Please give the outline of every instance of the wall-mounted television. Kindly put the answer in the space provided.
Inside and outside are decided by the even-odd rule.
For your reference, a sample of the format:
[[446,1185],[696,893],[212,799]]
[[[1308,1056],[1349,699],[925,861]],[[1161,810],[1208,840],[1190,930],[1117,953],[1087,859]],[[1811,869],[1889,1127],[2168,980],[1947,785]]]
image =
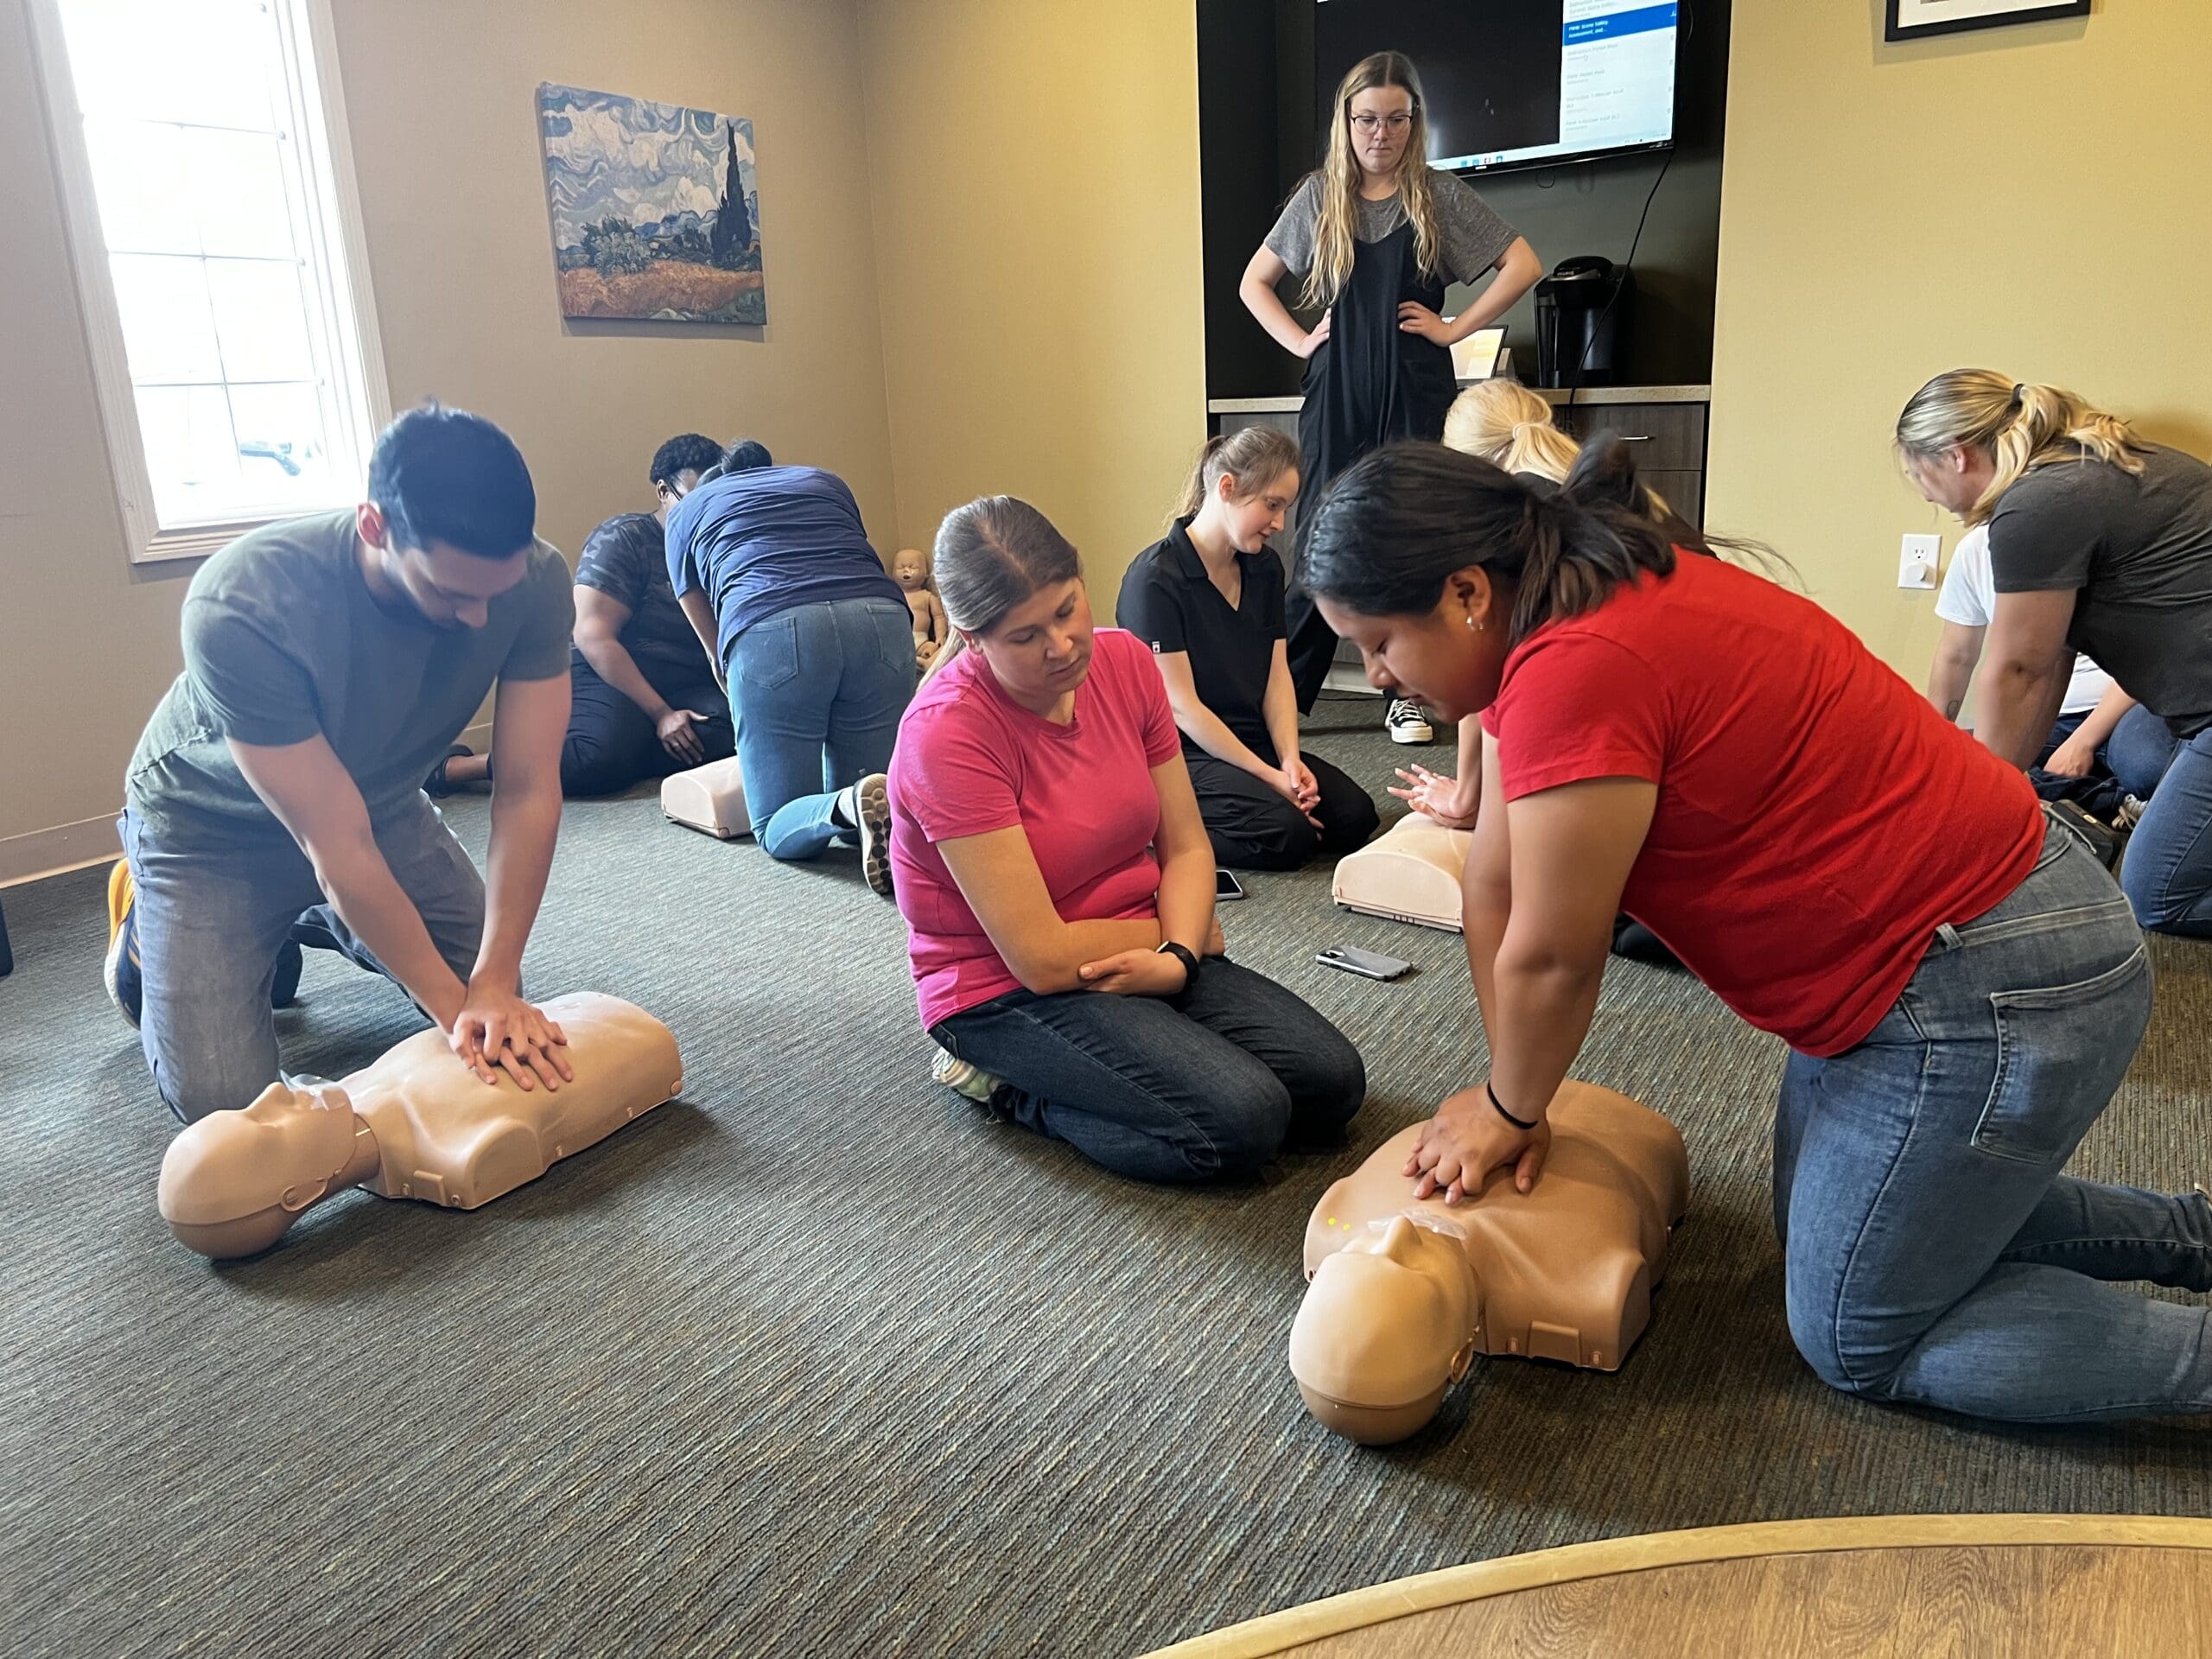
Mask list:
[[1427,100],[1431,164],[1445,170],[1470,171],[1547,165],[1668,147],[1674,139],[1679,5],[1643,0],[1319,0],[1315,8],[1316,76],[1325,136],[1329,128],[1334,89],[1356,62],[1378,50],[1396,49],[1411,57],[1421,73]]

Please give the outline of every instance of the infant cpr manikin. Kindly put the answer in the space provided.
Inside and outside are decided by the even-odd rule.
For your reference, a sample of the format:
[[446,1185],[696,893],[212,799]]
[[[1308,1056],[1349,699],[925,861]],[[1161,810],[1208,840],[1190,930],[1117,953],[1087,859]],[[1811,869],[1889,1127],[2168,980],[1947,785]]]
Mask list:
[[748,835],[751,830],[739,760],[734,756],[664,778],[661,791],[661,809],[668,818],[724,840]]
[[1551,1105],[1552,1148],[1531,1192],[1517,1192],[1509,1169],[1494,1173],[1478,1197],[1448,1207],[1440,1196],[1418,1201],[1403,1168],[1421,1133],[1417,1123],[1381,1145],[1355,1173],[1332,1185],[1311,1215],[1304,1244],[1308,1289],[1290,1334],[1289,1364],[1306,1406],[1326,1427],[1358,1441],[1382,1445],[1406,1438],[1427,1423],[1477,1354],[1528,1356],[1615,1370],[1649,1322],[1651,1290],[1663,1274],[1669,1231],[1686,1210],[1688,1168],[1681,1135],[1661,1116],[1611,1090],[1569,1081]]
[[211,1113],[179,1133],[164,1158],[158,1190],[160,1213],[187,1247],[215,1259],[251,1255],[272,1246],[299,1215],[321,1199],[359,1185],[382,1195],[472,1210],[539,1177],[552,1163],[582,1150],[682,1091],[682,1064],[673,1036],[663,1024],[626,1001],[580,993],[543,1002],[543,1012],[563,1028],[574,1077],[556,1090],[524,1090],[506,1076],[487,1085],[454,1054],[440,1030],[419,1032],[338,1084],[273,1084],[245,1109]]
[[1472,833],[1449,829],[1418,811],[1398,820],[1385,834],[1338,861],[1332,879],[1332,898],[1338,905],[1357,912],[1453,931],[1460,931],[1462,878]]

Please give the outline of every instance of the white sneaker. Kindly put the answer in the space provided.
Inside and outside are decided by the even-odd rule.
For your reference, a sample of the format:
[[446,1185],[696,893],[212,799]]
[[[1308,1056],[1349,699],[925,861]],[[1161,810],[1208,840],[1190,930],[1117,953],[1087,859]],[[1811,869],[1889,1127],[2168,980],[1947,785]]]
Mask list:
[[980,1104],[988,1105],[997,1089],[1001,1086],[1001,1080],[959,1058],[948,1051],[939,1048],[932,1062],[931,1075],[933,1081]]
[[2147,809],[2147,803],[2133,794],[2126,795],[2116,816],[2114,827],[2131,831],[2138,823]]
[[1426,712],[1420,704],[1409,699],[1395,698],[1390,701],[1386,716],[1386,729],[1393,741],[1401,745],[1427,744],[1433,740],[1434,733]]

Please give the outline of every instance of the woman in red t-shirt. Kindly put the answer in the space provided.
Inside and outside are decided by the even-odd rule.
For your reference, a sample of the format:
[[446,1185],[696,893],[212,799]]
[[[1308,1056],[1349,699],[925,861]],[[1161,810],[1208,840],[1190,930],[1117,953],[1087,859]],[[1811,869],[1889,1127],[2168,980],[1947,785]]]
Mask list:
[[2069,1179],[2061,1169],[2126,1072],[2151,1009],[2150,966],[2124,898],[2083,842],[2044,814],[2023,776],[1948,724],[1835,620],[1799,594],[1668,539],[1637,512],[1633,468],[1610,442],[1586,451],[1555,498],[1440,446],[1403,444],[1364,459],[1333,485],[1309,526],[1301,577],[1385,692],[1419,697],[1450,718],[1484,714],[1484,800],[1465,880],[1465,938],[1491,1059],[1488,1080],[1445,1099],[1406,1170],[1417,1194],[1460,1201],[1503,1166],[1524,1190],[1538,1178],[1548,1141],[1544,1111],[1588,1033],[1616,911],[1636,916],[1745,1020],[1790,1043],[1775,1133],[1775,1189],[1793,1338],[1823,1379],[1852,1392],[2027,1421],[2212,1410],[2212,1336],[2205,1311],[2123,1293],[2106,1280],[2212,1289],[2212,1203]]
[[906,919],[923,1022],[942,1050],[937,1077],[1000,1114],[1069,1142],[1104,1166],[1140,1179],[1190,1181],[1249,1173],[1286,1144],[1336,1145],[1365,1093],[1358,1052],[1324,1018],[1287,989],[1226,959],[1214,915],[1214,863],[1160,674],[1147,648],[1123,630],[1095,630],[1074,548],[1028,503],[998,496],[954,511],[939,529],[932,563],[953,634],[904,717],[889,775],[895,897]]

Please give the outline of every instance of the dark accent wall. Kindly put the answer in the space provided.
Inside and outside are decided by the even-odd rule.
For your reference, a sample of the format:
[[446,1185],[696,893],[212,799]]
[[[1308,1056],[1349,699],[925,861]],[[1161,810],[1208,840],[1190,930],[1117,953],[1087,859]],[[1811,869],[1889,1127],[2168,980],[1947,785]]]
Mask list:
[[[1625,260],[1646,196],[1661,175],[1635,264],[1637,289],[1633,342],[1624,379],[1635,385],[1701,384],[1710,380],[1731,0],[1683,0],[1675,144],[1672,151],[1469,177],[1477,191],[1528,238],[1548,270],[1576,253]],[[1236,283],[1289,192],[1319,157],[1319,93],[1313,83],[1313,0],[1197,0],[1208,396],[1214,398],[1294,393],[1302,366],[1268,339],[1237,299]],[[1523,378],[1535,378],[1533,298],[1524,298],[1504,319]],[[1467,289],[1454,288],[1446,303],[1455,311],[1467,302]]]

